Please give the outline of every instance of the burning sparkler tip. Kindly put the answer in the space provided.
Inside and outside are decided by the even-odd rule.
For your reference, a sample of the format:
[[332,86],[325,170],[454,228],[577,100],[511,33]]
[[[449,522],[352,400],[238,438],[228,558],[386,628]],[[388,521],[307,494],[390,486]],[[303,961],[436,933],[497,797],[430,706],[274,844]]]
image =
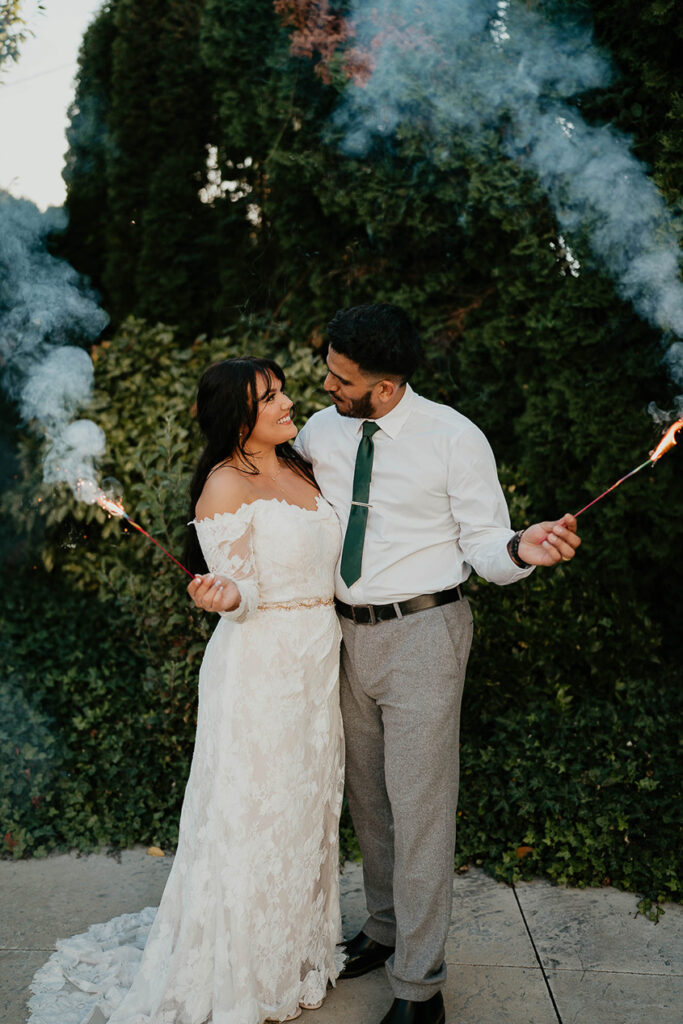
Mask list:
[[658,460],[677,443],[677,433],[683,426],[683,418],[677,420],[670,426],[661,439],[659,443],[650,454],[650,459],[653,464]]
[[635,475],[648,466],[652,466],[668,451],[677,443],[677,433],[683,426],[683,417],[671,425],[661,439],[658,445],[649,454],[649,458],[617,481],[609,488],[578,511],[574,516],[577,517],[608,495],[626,480]]

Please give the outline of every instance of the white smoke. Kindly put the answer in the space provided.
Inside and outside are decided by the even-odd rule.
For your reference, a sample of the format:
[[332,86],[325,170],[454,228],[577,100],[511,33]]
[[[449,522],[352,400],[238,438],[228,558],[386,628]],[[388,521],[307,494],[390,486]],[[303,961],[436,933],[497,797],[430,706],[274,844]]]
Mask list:
[[47,249],[47,235],[66,226],[64,211],[52,209],[42,214],[33,203],[0,192],[0,365],[3,387],[17,403],[22,417],[43,435],[48,443],[43,472],[45,482],[66,481],[80,498],[79,479],[96,479],[96,462],[105,452],[105,434],[93,421],[76,418],[78,411],[91,400],[94,378],[91,356],[79,345],[96,339],[109,319],[71,265],[51,255]]
[[[367,83],[349,85],[333,120],[344,136],[343,150],[351,156],[365,156],[376,138],[392,135],[402,122],[420,125],[437,161],[447,138],[456,135],[468,148],[485,153],[492,137],[503,139],[503,150],[520,165],[533,171],[546,190],[563,234],[581,233],[588,241],[598,265],[614,279],[618,295],[631,302],[638,313],[669,336],[683,337],[683,285],[680,278],[681,252],[673,218],[644,165],[632,154],[630,139],[608,126],[588,126],[573,99],[585,91],[607,86],[612,74],[608,60],[593,42],[589,26],[549,23],[539,12],[519,2],[499,0],[352,0],[349,13],[359,46],[371,55],[372,69]],[[683,388],[683,352],[676,342],[664,357],[673,382]]]

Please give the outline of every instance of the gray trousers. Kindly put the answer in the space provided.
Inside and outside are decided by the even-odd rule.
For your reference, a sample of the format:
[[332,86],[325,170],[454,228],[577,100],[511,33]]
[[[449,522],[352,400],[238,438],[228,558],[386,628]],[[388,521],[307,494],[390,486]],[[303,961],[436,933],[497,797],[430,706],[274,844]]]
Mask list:
[[360,625],[341,617],[343,636],[341,667],[341,700],[346,742],[346,792],[363,859],[364,880],[369,917],[362,931],[384,945],[395,945],[395,952],[386,965],[395,997],[420,1001],[432,997],[445,983],[444,949],[451,915],[458,782],[460,706],[472,634],[472,615],[466,599],[375,625]]

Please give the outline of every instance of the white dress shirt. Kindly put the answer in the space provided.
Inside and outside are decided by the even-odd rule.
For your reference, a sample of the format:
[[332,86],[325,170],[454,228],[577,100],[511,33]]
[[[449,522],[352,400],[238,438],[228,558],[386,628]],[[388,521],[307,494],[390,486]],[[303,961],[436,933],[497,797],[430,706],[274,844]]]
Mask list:
[[[512,531],[507,507],[497,475],[493,453],[483,433],[468,419],[451,408],[418,396],[408,384],[400,402],[389,412],[375,421],[381,429],[373,435],[374,453],[361,577],[348,588],[336,569],[336,596],[347,604],[385,604],[454,587],[465,580],[474,568],[478,575],[496,584],[508,584],[528,575],[532,569],[520,569],[512,562],[507,547]],[[336,511],[344,534],[349,519],[356,454],[361,437],[363,420],[341,416],[333,406],[314,414],[298,434],[294,445],[312,465],[321,493]]]

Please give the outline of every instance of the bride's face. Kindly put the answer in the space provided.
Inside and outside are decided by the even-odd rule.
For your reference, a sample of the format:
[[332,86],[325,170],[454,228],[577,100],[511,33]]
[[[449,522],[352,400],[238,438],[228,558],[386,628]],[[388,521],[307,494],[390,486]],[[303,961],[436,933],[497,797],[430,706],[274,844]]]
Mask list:
[[276,377],[259,375],[257,379],[258,411],[257,421],[246,442],[247,450],[270,446],[273,447],[295,437],[298,431],[291,418],[293,403],[282,390],[281,382]]

